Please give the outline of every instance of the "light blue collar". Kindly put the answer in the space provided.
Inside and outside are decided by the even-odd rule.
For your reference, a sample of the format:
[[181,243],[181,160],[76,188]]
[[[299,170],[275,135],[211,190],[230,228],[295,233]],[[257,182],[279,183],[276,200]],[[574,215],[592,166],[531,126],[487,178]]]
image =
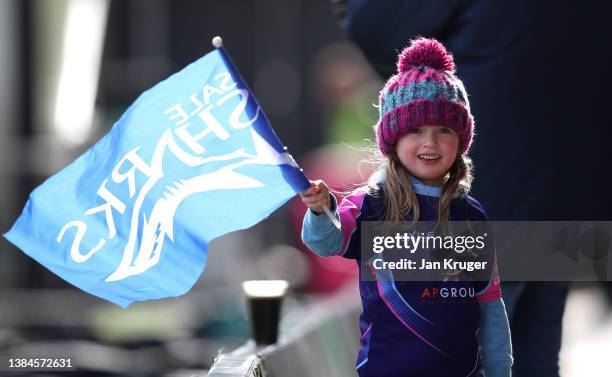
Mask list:
[[422,195],[436,197],[440,197],[442,192],[442,187],[438,187],[432,186],[427,185],[417,178],[413,176],[411,178],[412,184],[417,194]]
[[[417,178],[411,175],[411,180],[412,186],[417,194],[427,196],[436,197],[440,197],[442,192],[442,187],[431,186],[427,185]],[[375,179],[375,182],[382,182],[385,178],[385,173],[384,169],[380,169],[374,173],[372,177]],[[457,192],[453,197],[458,197]]]

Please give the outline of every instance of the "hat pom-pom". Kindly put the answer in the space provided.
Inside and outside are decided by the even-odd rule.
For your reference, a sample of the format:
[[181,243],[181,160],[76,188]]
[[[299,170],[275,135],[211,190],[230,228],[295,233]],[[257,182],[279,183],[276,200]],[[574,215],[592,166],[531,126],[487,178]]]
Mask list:
[[420,66],[427,66],[439,70],[454,72],[455,68],[453,57],[440,42],[434,39],[428,39],[420,37],[412,41],[411,45],[403,50],[399,56],[397,66],[399,73],[403,73]]

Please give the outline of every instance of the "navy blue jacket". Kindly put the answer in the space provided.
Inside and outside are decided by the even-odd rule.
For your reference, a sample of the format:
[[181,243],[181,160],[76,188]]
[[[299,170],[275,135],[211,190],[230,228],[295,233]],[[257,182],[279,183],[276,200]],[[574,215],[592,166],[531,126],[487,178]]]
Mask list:
[[[489,377],[509,377],[512,362],[508,322],[501,296],[499,280],[494,267],[488,281],[481,282],[467,281],[433,282],[403,281],[394,277],[391,272],[367,268],[368,260],[361,255],[369,251],[361,248],[362,221],[383,221],[382,197],[358,191],[342,200],[336,211],[342,227],[339,231],[325,215],[318,216],[309,210],[306,215],[302,232],[303,242],[314,252],[322,256],[337,255],[356,260],[360,270],[359,285],[363,309],[360,319],[361,342],[356,364],[360,377],[433,376],[476,376],[483,367]],[[486,215],[480,204],[471,197],[462,197],[452,200],[450,211],[450,221],[485,221]],[[427,186],[417,180],[413,182],[419,203],[421,221],[435,221],[440,188]]]
[[394,73],[397,53],[407,46],[409,40],[419,35],[437,38],[453,53],[459,77],[463,80],[469,95],[476,126],[475,142],[470,154],[475,163],[477,177],[470,192],[482,202],[492,220],[610,220],[612,197],[609,193],[612,179],[607,173],[612,157],[612,120],[609,109],[612,98],[612,35],[609,24],[612,3],[603,1],[576,2],[544,0],[450,0],[442,1],[420,0],[349,0],[346,21],[349,37],[356,43],[384,77]]

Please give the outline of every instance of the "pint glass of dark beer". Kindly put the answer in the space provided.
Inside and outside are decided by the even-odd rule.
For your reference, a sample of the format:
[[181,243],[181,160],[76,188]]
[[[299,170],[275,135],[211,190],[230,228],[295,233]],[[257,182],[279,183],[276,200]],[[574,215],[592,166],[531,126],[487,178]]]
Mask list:
[[242,286],[246,296],[247,304],[247,309],[250,320],[252,336],[257,346],[275,344],[278,338],[278,327],[280,319],[280,312],[282,301],[288,287],[288,282],[283,280],[254,280],[243,282]]

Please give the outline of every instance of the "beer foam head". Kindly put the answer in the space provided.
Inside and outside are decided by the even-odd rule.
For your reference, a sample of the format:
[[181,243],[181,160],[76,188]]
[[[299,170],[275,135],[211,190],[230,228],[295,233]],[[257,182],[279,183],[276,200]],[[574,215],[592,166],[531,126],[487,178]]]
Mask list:
[[242,286],[245,294],[251,297],[280,297],[284,295],[289,285],[287,281],[283,280],[253,280],[249,281],[243,281]]

